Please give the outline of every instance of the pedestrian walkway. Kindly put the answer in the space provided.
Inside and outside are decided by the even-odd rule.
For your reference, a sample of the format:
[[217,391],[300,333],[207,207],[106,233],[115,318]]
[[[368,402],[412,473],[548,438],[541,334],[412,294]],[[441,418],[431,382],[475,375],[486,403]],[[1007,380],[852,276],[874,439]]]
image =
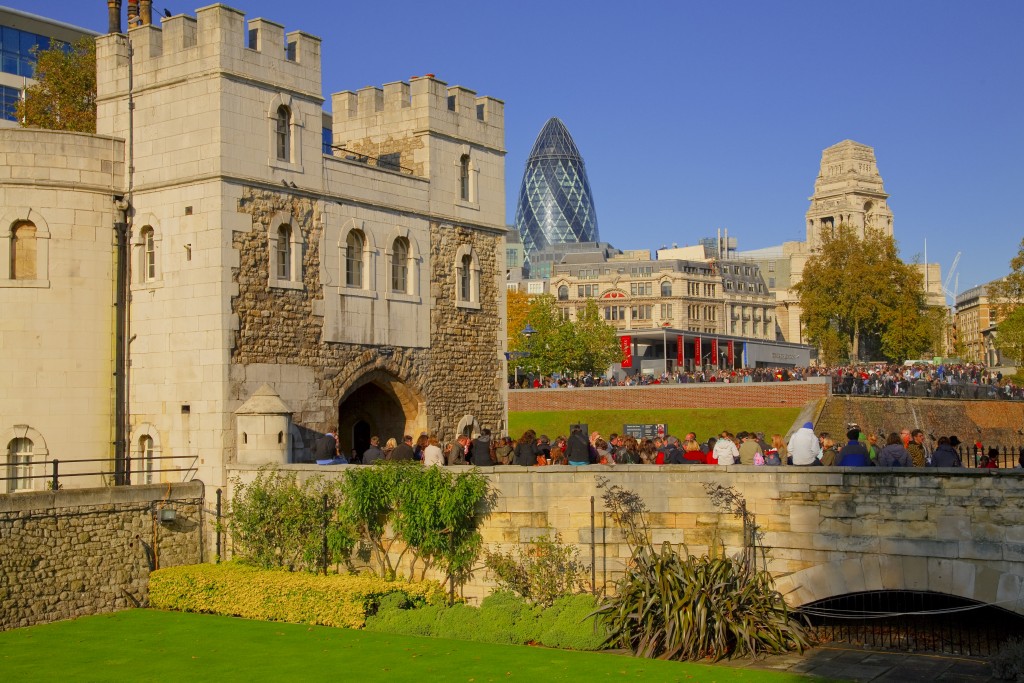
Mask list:
[[920,654],[876,651],[832,645],[816,647],[801,654],[780,655],[753,662],[746,659],[736,659],[722,664],[739,668],[766,669],[803,674],[835,681],[850,681],[880,683],[911,683],[919,681],[933,683],[996,683],[1000,680],[993,677],[990,666],[985,659],[936,654]]

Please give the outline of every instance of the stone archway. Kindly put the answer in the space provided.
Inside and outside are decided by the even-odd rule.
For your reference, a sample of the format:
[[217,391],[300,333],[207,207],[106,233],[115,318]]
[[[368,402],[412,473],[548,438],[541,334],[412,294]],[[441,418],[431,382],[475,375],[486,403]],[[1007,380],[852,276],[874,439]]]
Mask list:
[[341,444],[347,455],[354,447],[361,454],[368,445],[369,436],[378,436],[382,447],[391,437],[400,443],[405,434],[416,436],[426,428],[425,402],[414,389],[385,370],[375,369],[366,373],[350,385],[338,402],[338,421]]

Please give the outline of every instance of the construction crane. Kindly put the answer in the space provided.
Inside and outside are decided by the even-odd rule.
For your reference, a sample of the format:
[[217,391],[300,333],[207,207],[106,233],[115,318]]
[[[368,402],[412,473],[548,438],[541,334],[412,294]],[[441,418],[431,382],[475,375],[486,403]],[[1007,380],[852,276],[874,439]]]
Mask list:
[[[956,297],[958,293],[958,274],[955,273],[957,266],[963,252],[958,251],[954,258],[952,263],[947,273],[947,276],[942,286],[942,290],[946,297],[953,301],[949,305],[950,309],[956,305]],[[955,283],[952,292],[949,288],[951,280]]]

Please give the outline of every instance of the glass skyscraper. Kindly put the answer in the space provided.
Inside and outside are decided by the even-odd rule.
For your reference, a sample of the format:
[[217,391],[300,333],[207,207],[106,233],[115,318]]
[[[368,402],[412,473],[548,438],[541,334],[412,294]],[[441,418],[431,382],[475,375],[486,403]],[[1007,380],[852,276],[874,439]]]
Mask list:
[[599,241],[596,212],[582,157],[566,127],[558,118],[551,118],[545,124],[539,134],[527,160],[516,212],[516,226],[521,237],[527,261],[532,253],[558,244]]

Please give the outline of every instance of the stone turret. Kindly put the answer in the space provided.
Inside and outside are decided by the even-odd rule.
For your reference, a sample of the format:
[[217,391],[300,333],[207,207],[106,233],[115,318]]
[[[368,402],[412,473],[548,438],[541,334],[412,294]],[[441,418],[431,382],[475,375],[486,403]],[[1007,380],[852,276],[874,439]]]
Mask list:
[[248,464],[285,464],[289,463],[291,419],[292,411],[268,384],[263,384],[246,402],[235,411],[237,435],[237,448],[238,462]]

